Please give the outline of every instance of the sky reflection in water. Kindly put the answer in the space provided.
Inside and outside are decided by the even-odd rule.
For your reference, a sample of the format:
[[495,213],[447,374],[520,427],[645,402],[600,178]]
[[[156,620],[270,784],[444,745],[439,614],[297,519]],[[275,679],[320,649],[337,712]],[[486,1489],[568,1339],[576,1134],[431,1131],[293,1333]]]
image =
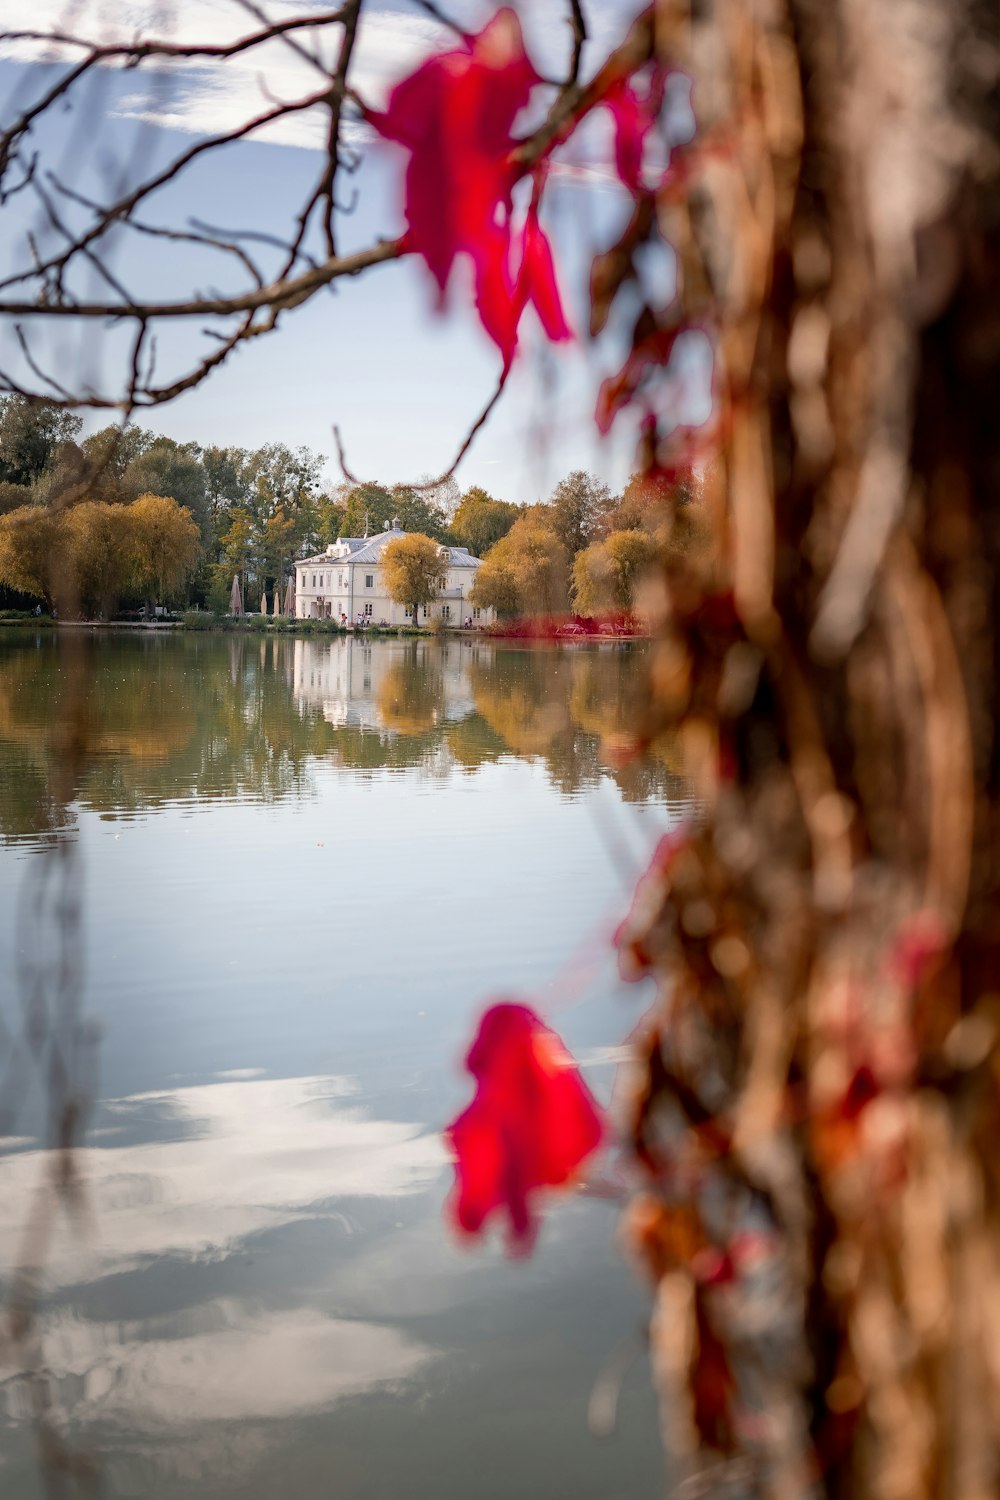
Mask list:
[[[44,1350],[61,1423],[97,1456],[108,1496],[330,1496],[654,1496],[661,1489],[654,1410],[643,1367],[625,1385],[618,1439],[601,1445],[586,1435],[586,1398],[605,1359],[642,1324],[643,1298],[613,1249],[614,1208],[580,1197],[555,1208],[532,1261],[510,1265],[495,1250],[458,1251],[440,1220],[449,1178],[438,1131],[470,1091],[456,1067],[483,1000],[500,991],[532,995],[584,1060],[594,1089],[608,1097],[612,1050],[636,1019],[642,999],[616,985],[605,942],[636,871],[683,795],[668,746],[647,765],[612,778],[602,763],[601,738],[621,730],[642,680],[643,654],[610,648],[528,651],[493,646],[201,638],[92,640],[71,664],[59,639],[0,641],[0,965],[10,975],[24,937],[15,918],[18,885],[55,835],[78,840],[86,880],[87,1014],[100,1024],[101,1097],[81,1160],[87,1220],[62,1226],[45,1262]],[[33,1185],[39,1180],[42,1089],[35,1085],[0,1164],[0,1275],[9,1276]],[[24,1380],[0,1365],[0,1487],[16,1500],[42,1494]],[[89,756],[69,804],[57,796],[59,723],[78,671],[87,672]],[[16,994],[3,1010],[16,1031]]]

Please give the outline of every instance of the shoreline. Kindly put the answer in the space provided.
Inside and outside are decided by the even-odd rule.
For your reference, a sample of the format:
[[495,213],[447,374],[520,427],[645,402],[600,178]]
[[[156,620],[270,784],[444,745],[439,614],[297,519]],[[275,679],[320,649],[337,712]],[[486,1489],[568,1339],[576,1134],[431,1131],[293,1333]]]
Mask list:
[[439,630],[430,630],[405,626],[343,626],[326,621],[290,620],[247,616],[238,620],[207,616],[204,624],[189,620],[120,621],[60,620],[44,615],[39,617],[0,618],[0,630],[29,628],[73,632],[97,632],[213,634],[253,636],[331,637],[365,639],[417,639],[442,641],[458,639],[481,641],[499,640],[549,644],[613,644],[646,641],[651,638],[648,632],[637,631],[591,630],[564,625],[553,628],[533,628],[525,622],[507,629],[495,626],[473,630],[458,626]]

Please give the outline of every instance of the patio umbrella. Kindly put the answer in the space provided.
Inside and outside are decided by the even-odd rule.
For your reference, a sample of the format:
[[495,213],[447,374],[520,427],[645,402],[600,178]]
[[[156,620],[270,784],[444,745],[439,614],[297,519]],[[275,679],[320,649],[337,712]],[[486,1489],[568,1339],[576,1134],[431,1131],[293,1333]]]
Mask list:
[[295,611],[295,579],[294,574],[290,574],[286,584],[284,607],[283,613],[288,617],[294,617]]
[[230,603],[230,614],[236,616],[242,616],[244,612],[243,607],[238,575],[234,574]]
[[261,596],[260,609],[261,614],[265,616],[267,615],[267,600],[266,591],[262,586],[262,592]]
[[272,615],[276,617],[282,614],[280,600],[280,584],[276,581],[273,598],[272,611]]

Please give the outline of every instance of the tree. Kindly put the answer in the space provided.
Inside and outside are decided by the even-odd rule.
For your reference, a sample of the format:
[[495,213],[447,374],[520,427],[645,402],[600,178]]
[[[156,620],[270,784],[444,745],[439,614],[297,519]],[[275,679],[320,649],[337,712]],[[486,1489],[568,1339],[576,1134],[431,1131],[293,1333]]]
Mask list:
[[193,443],[181,445],[168,438],[159,437],[132,458],[124,470],[121,482],[124,497],[128,502],[149,494],[172,499],[189,511],[196,521],[203,536],[207,538],[210,524],[206,490],[206,476],[200,460],[200,449]]
[[593,543],[576,556],[573,567],[573,594],[575,607],[579,613],[589,615],[608,610],[629,613],[634,606],[637,581],[650,566],[657,554],[656,544],[647,533],[637,530],[612,531],[603,541]]
[[419,532],[443,543],[448,533],[447,519],[443,512],[438,509],[429,495],[405,485],[392,485],[390,493],[394,505],[393,516],[403,530]]
[[356,485],[349,490],[344,500],[344,509],[340,535],[360,537],[376,534],[390,525],[395,513],[393,499],[388,489],[373,481]]
[[59,518],[40,508],[25,505],[0,517],[0,585],[42,600],[51,609],[55,597],[63,561],[59,547]]
[[521,513],[520,508],[512,503],[496,500],[481,488],[473,486],[463,495],[454,512],[450,527],[450,534],[456,544],[467,547],[473,555],[482,558],[510,529]]
[[615,530],[656,530],[668,516],[697,498],[698,486],[694,475],[689,472],[674,476],[650,474],[639,471],[631,475],[620,497],[613,498],[602,517],[602,532],[606,535]]
[[135,579],[137,542],[134,507],[97,502],[85,502],[67,509],[61,516],[60,545],[64,552],[67,568],[72,573],[72,591],[80,609],[87,616],[97,615],[107,618],[113,615],[121,599]]
[[445,565],[440,544],[424,534],[414,533],[389,541],[382,552],[381,565],[388,592],[394,601],[411,609],[414,626],[419,623],[419,608],[432,602],[439,594]]
[[146,494],[137,499],[129,508],[134,534],[134,585],[150,605],[157,599],[166,600],[176,591],[195,568],[200,552],[200,531],[189,510],[176,502],[173,498]]
[[476,606],[491,608],[502,616],[558,613],[565,609],[568,601],[568,561],[566,551],[555,531],[532,514],[521,517],[493,547],[478,570],[470,595],[471,602]]
[[396,485],[388,488],[372,481],[352,487],[345,498],[340,535],[345,536],[374,535],[397,523],[401,530],[418,532],[443,541],[447,531],[445,518],[422,493],[404,485]]
[[120,481],[129,465],[157,441],[155,434],[129,421],[124,427],[114,424],[106,426],[84,439],[81,446],[94,473],[103,473],[109,480]]
[[81,429],[83,419],[53,402],[17,394],[0,395],[0,480],[27,486],[40,478],[50,465],[54,451],[60,443],[74,439]]
[[[638,1191],[625,1216],[626,1239],[657,1297],[650,1351],[683,1490],[739,1485],[758,1494],[968,1499],[991,1491],[1000,1465],[995,1309],[1000,1299],[1000,1206],[992,1147],[1000,1127],[995,976],[1000,968],[997,591],[1000,574],[998,281],[1000,197],[995,88],[1000,52],[995,5],[783,0],[767,5],[649,5],[594,74],[584,69],[585,5],[571,3],[573,51],[561,83],[542,82],[507,7],[478,34],[446,41],[368,122],[407,152],[403,235],[342,253],[337,242],[343,121],[360,0],[347,0],[326,18],[309,11],[280,25],[344,28],[337,62],[318,94],[274,107],[277,120],[306,105],[325,116],[327,149],[277,262],[190,228],[242,278],[220,294],[167,301],[131,295],[102,259],[123,233],[156,234],[143,210],[165,180],[162,166],[72,221],[17,246],[0,304],[23,340],[22,394],[57,388],[31,351],[40,328],[116,321],[132,330],[133,350],[107,403],[131,410],[165,401],[205,379],[241,341],[267,336],[320,290],[408,253],[424,260],[443,304],[456,260],[471,261],[478,317],[501,362],[501,378],[460,452],[501,393],[529,304],[552,341],[566,333],[541,213],[551,159],[597,109],[614,117],[614,169],[632,212],[591,266],[590,331],[627,327],[622,363],[599,390],[595,420],[604,432],[627,413],[641,433],[641,467],[653,477],[678,472],[713,445],[722,459],[706,495],[708,546],[666,557],[649,695],[632,732],[636,748],[671,727],[685,746],[701,804],[699,824],[660,845],[618,944],[623,964],[658,983],[657,1001],[635,1042],[625,1138]],[[36,162],[62,109],[100,68],[178,56],[156,38],[76,49],[73,66],[4,132],[0,185],[46,208],[59,177]],[[697,433],[681,398],[683,347],[711,330],[714,413]],[[151,332],[171,317],[210,325],[179,372],[155,376]],[[679,143],[660,104],[681,74],[693,79],[701,138]],[[568,505],[559,526],[564,556],[593,541],[592,518]],[[238,41],[241,55],[272,44],[277,31],[266,25]],[[103,270],[106,289],[83,300],[81,268]],[[174,199],[194,151],[187,150],[166,171]],[[527,135],[514,132],[525,103],[539,107]]]
[[583,471],[577,470],[572,472],[558,484],[549,502],[552,513],[552,526],[571,559],[600,534],[604,514],[611,505],[609,486]]

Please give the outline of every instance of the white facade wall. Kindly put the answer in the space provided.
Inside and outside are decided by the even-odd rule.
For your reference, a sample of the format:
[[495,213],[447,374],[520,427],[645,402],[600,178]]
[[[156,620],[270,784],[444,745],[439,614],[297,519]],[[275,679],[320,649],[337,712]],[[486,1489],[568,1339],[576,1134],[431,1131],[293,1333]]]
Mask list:
[[[361,544],[354,538],[351,544],[340,542],[325,553],[296,563],[296,616],[301,619],[328,619],[350,625],[359,624],[359,617],[375,625],[402,626],[413,623],[406,607],[393,601],[384,586],[380,562],[355,560],[351,553],[361,550]],[[445,584],[438,598],[419,609],[419,626],[429,626],[442,618],[450,627],[463,627],[471,616],[473,626],[484,626],[493,622],[493,611],[475,608],[468,600],[479,563],[471,557],[468,564],[450,562],[444,571]]]
[[294,700],[302,707],[319,708],[327,722],[337,729],[351,723],[392,733],[394,727],[386,719],[384,685],[387,674],[401,667],[408,671],[414,660],[411,650],[422,653],[415,659],[432,667],[441,700],[434,707],[444,721],[459,721],[475,710],[469,674],[478,648],[460,641],[439,645],[433,642],[367,642],[363,637],[347,636],[325,641],[298,639],[293,642],[292,681]]

